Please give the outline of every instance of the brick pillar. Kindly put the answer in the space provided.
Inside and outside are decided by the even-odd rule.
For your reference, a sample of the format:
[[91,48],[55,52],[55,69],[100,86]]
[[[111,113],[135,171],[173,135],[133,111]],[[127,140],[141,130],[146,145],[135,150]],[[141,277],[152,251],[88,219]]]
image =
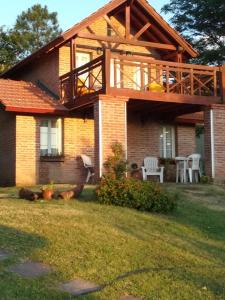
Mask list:
[[127,98],[119,97],[108,96],[104,96],[100,95],[96,101],[94,107],[95,133],[95,168],[96,178],[99,179],[104,171],[103,165],[106,160],[111,153],[111,146],[114,142],[118,142],[122,144],[127,156]]
[[206,175],[210,176],[217,182],[221,182],[225,180],[225,134],[224,130],[225,126],[225,105],[213,105],[211,109],[206,109],[204,113],[205,129],[205,163]]
[[38,168],[39,157],[38,153],[39,149],[39,144],[37,140],[37,123],[35,117],[31,116],[27,116],[17,115],[16,118],[16,163],[15,180],[16,185],[33,185],[37,184],[38,180]]

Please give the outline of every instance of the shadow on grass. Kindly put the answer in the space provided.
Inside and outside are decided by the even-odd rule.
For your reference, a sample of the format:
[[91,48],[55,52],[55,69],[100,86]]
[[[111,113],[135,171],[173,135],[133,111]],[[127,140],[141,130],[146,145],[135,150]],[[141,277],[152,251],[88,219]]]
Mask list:
[[[0,261],[1,266],[0,283],[0,299],[8,300],[15,299],[28,299],[37,300],[41,299],[50,300],[71,300],[76,298],[69,295],[62,296],[64,295],[55,289],[50,289],[47,283],[49,278],[38,278],[34,280],[29,280],[16,276],[9,272],[4,272],[8,270],[4,268],[15,263],[20,258],[27,258],[31,256],[32,252],[36,249],[45,247],[48,243],[47,239],[43,237],[36,234],[30,233],[25,232],[8,226],[0,225],[0,250],[3,250],[9,253],[9,257],[7,259]],[[94,295],[87,295],[78,299],[86,300],[97,300],[101,299]]]
[[16,255],[20,255],[29,256],[33,250],[37,248],[41,248],[47,245],[47,241],[45,238],[38,235],[37,234],[29,233],[10,227],[4,226],[5,225],[0,225],[0,248],[14,252]]

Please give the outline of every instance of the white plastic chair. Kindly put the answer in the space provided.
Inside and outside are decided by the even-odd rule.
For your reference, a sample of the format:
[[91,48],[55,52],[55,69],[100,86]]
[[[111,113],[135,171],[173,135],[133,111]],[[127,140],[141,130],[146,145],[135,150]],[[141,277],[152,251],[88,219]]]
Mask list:
[[95,175],[94,171],[94,167],[93,165],[90,157],[84,154],[81,155],[81,156],[84,166],[87,170],[88,171],[86,181],[87,184],[92,176],[93,177]]
[[197,182],[199,181],[199,177],[201,177],[201,173],[200,164],[201,155],[199,154],[193,154],[189,156],[188,157],[188,171],[190,183],[194,182],[193,181],[193,174],[194,176],[195,182]]
[[159,167],[158,164],[158,159],[155,157],[146,157],[144,160],[144,166],[142,168],[143,180],[147,181],[147,176],[159,176],[160,180],[160,183],[163,183],[164,171],[164,167]]

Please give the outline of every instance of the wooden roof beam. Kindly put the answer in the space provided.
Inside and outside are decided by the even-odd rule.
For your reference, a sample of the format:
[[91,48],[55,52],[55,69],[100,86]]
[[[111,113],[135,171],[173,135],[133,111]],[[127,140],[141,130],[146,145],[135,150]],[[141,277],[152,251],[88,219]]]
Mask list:
[[131,10],[130,5],[126,5],[125,10],[125,35],[127,40],[130,39],[131,23],[130,25],[131,21]]
[[152,25],[148,22],[147,21],[146,25],[141,28],[133,37],[134,40],[138,40],[138,38]]
[[121,38],[124,38],[124,36],[122,36],[122,35],[119,31],[116,26],[113,25],[115,24],[113,24],[108,16],[109,15],[104,15],[104,18],[107,23],[113,30],[117,35],[118,36]]
[[[153,24],[151,24],[151,29],[162,41],[166,43],[171,44],[171,42],[157,27]],[[145,23],[149,22],[149,19],[142,13],[141,13],[139,9],[135,7],[133,7],[133,11],[137,17],[141,20],[144,20]]]
[[142,41],[133,40],[121,39],[122,38],[104,36],[91,34],[85,33],[78,33],[78,35],[77,36],[81,38],[95,40],[103,41],[113,43],[117,43],[131,45],[137,46],[154,48],[158,49],[174,51],[176,50],[176,47],[173,45],[159,43]]

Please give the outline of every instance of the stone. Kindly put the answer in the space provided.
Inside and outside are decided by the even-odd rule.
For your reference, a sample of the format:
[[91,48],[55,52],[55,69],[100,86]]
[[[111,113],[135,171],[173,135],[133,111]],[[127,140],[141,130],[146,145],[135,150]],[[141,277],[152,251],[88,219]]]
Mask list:
[[0,194],[0,199],[4,199],[11,198],[11,195],[9,194]]
[[10,254],[4,250],[0,249],[0,261],[3,260],[4,260],[10,257]]
[[99,286],[91,282],[81,279],[77,279],[70,281],[60,285],[59,288],[61,291],[66,292],[74,296],[79,296],[95,292],[101,290],[101,286]]
[[34,278],[45,275],[51,272],[52,270],[50,267],[44,264],[30,261],[28,261],[23,263],[15,265],[10,268],[10,271],[19,275],[23,277],[30,278]]

